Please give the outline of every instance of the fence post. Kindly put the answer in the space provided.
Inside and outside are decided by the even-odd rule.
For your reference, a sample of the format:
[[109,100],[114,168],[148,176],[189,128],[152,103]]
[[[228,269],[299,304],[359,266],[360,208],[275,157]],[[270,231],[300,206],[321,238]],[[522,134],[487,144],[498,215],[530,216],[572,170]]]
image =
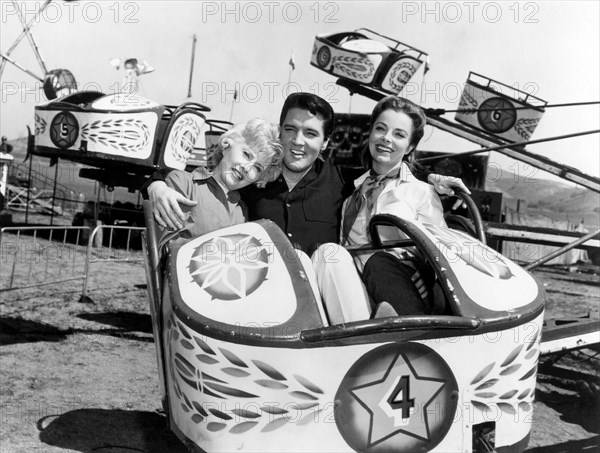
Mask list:
[[86,258],[84,268],[84,273],[82,293],[80,297],[79,302],[84,303],[89,303],[94,304],[93,300],[87,294],[88,290],[88,286],[89,270],[91,256],[93,243],[93,239],[95,235],[96,230],[101,227],[97,227],[88,235],[88,240],[86,252]]

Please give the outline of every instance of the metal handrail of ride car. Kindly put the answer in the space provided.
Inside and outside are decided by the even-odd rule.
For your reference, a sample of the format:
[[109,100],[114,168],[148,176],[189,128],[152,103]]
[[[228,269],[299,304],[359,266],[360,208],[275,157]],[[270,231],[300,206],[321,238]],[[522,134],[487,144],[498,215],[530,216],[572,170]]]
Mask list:
[[300,339],[305,342],[314,342],[339,339],[354,336],[362,336],[387,332],[398,332],[412,330],[435,329],[469,330],[474,330],[482,326],[483,322],[477,318],[459,316],[441,315],[431,315],[423,316],[414,315],[410,316],[380,318],[363,321],[358,321],[319,328],[310,329],[302,331],[300,335]]
[[[224,132],[228,130],[233,124],[232,122],[224,120],[211,119],[207,119],[206,122],[212,132],[213,129],[217,129]],[[228,127],[225,126],[230,126]]]
[[205,105],[195,102],[185,102],[180,105],[170,105],[164,104],[163,106],[165,109],[163,113],[163,119],[168,120],[174,116],[175,116],[177,112],[183,109],[197,110],[199,112],[210,112],[211,108]]
[[455,189],[455,196],[459,198],[466,205],[475,229],[477,235],[477,239],[485,245],[487,245],[487,241],[483,224],[483,221],[476,204],[472,198],[465,192],[459,189]]

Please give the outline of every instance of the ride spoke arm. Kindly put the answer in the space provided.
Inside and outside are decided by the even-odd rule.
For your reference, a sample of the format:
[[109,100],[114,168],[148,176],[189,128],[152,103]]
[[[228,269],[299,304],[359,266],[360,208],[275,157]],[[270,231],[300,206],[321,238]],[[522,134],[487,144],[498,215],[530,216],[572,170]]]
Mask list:
[[552,174],[580,185],[600,194],[600,179],[584,173],[572,167],[556,162],[549,158],[532,153],[524,149],[512,149],[510,143],[505,143],[501,140],[486,136],[478,132],[439,117],[432,117],[427,114],[427,122],[435,127],[485,147],[489,147],[502,145],[496,151],[515,159],[521,161]]
[[5,54],[0,54],[2,57],[2,61],[0,61],[0,79],[1,79],[5,66],[6,61],[10,62],[25,72],[31,75],[35,78],[43,81],[43,77],[41,80],[38,76],[35,76],[29,71],[17,64],[11,59],[7,58],[17,46],[22,39],[30,30],[34,23],[38,21],[41,14],[47,7],[51,2],[53,0],[46,0],[44,4],[40,8],[26,26],[21,33],[15,40],[11,46]]
[[[47,74],[48,72],[47,68],[40,53],[32,33],[30,31],[30,25],[26,23],[26,19],[23,15],[20,7],[16,1],[12,1],[13,4],[19,17],[25,33],[27,37],[38,62],[44,73]],[[45,5],[41,6],[44,8],[51,2],[47,1]]]

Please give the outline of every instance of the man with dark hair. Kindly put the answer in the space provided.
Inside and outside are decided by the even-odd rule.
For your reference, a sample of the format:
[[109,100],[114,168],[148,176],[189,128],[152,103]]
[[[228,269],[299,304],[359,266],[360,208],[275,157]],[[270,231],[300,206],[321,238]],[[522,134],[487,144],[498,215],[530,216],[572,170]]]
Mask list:
[[[332,107],[327,101],[311,93],[294,93],[289,96],[284,103],[280,117],[280,137],[284,151],[282,170],[280,177],[262,188],[251,185],[239,191],[247,207],[250,221],[265,218],[272,220],[286,233],[291,242],[309,255],[321,244],[329,242],[338,242],[342,203],[354,190],[354,180],[364,173],[364,169],[343,167],[334,164],[332,160],[320,159],[321,152],[325,150],[334,126]],[[166,186],[163,181],[169,170],[161,170],[153,175],[144,186],[153,204],[154,214],[158,224],[164,228],[178,229],[182,227],[186,218],[178,205],[195,206],[192,202]],[[449,191],[448,184],[459,184],[453,179],[435,178],[437,190]]]

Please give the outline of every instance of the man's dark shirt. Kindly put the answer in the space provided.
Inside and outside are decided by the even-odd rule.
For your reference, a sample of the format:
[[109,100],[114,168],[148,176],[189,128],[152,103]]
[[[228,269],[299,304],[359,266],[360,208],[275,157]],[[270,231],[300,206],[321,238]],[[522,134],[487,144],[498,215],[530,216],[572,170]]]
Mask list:
[[342,205],[344,200],[351,195],[354,189],[353,181],[365,171],[361,168],[356,169],[338,166],[329,161],[323,161],[318,159],[300,181],[289,191],[283,175],[262,189],[252,185],[240,190],[241,195],[248,208],[249,220],[265,218],[274,221],[287,235],[291,241],[309,255],[323,242],[339,242],[339,231]]

